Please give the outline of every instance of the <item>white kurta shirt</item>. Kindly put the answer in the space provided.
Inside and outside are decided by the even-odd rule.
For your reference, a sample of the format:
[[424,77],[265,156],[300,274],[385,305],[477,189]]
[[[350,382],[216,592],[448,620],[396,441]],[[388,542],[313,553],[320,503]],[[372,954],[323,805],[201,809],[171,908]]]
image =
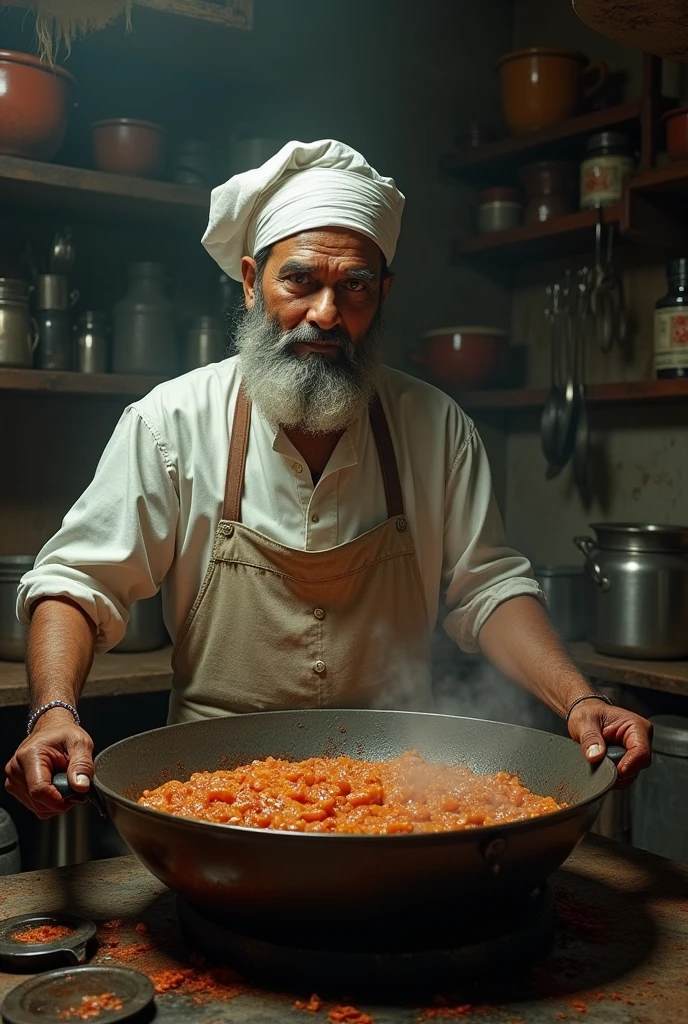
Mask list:
[[[223,501],[230,431],[240,379],[237,357],[193,371],[160,386],[125,410],[103,454],[91,484],[64,519],[62,527],[39,553],[35,568],[24,576],[18,592],[18,616],[27,625],[31,604],[41,597],[62,595],[72,598],[97,625],[97,650],[108,650],[123,639],[131,603],[152,596],[162,585],[165,622],[173,642],[186,619],[206,572]],[[487,457],[473,423],[446,394],[412,377],[386,368],[380,388],[399,467],[405,508],[414,542],[426,598],[429,630],[436,624],[441,590],[449,612],[444,624],[449,635],[467,652],[477,651],[477,635],[490,613],[505,599],[524,594],[542,598],[526,559],[506,546],[500,517],[493,494]],[[386,499],[375,443],[367,414],[344,433],[315,488],[307,465],[281,429],[275,428],[255,409],[251,421],[242,506],[244,524],[289,547],[315,551],[343,544],[378,525],[387,518]]]

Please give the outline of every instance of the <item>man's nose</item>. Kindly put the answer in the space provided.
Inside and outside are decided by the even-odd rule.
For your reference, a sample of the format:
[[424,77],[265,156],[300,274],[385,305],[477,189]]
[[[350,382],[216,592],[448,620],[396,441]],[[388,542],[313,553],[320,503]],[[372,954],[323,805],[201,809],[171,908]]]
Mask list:
[[306,316],[306,322],[326,331],[341,324],[341,317],[336,304],[336,296],[334,288],[323,288],[312,297],[310,307]]

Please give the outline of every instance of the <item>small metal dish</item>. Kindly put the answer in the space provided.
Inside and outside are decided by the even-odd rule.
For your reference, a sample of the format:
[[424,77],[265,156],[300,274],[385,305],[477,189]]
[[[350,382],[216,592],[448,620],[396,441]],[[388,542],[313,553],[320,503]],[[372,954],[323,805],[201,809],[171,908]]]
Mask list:
[[121,1009],[102,1009],[97,1018],[105,1024],[123,1021],[150,1020],[154,998],[153,984],[146,976],[130,968],[87,966],[72,969],[65,968],[47,973],[23,982],[8,994],[2,1006],[2,1019],[9,1024],[41,1024],[68,1018],[64,1015],[82,1006],[83,997],[111,994],[121,1003]]
[[[6,970],[13,973],[20,972],[33,973],[59,967],[76,966],[86,961],[89,945],[96,935],[96,926],[93,922],[70,914],[56,912],[52,913],[31,913],[17,916],[0,921],[0,965]],[[15,940],[16,934],[40,926],[63,926],[70,929],[70,934],[48,942],[28,943]]]

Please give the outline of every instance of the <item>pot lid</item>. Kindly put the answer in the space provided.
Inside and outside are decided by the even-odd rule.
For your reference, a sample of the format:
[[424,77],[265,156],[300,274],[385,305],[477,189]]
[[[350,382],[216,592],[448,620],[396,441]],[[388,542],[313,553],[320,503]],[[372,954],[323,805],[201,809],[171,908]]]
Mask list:
[[62,78],[72,85],[76,84],[76,81],[69,71],[60,66],[49,64],[43,61],[37,56],[23,52],[0,49],[0,62],[4,62],[20,64],[35,68],[57,76]]
[[651,719],[654,728],[653,749],[657,752],[682,757],[688,757],[688,717],[668,714],[655,716]]
[[688,551],[688,526],[673,524],[633,523],[592,523],[589,527],[596,532],[598,543],[601,547],[624,551],[647,552],[655,552]]
[[488,336],[507,337],[507,332],[496,328],[481,326],[460,326],[456,327],[446,327],[431,330],[423,334],[423,338],[430,338],[444,335],[467,334],[471,334]]
[[678,61],[685,61],[688,56],[688,24],[686,20],[685,0],[634,0],[631,11],[629,5],[616,0],[573,0],[573,7],[580,20],[601,34],[626,46]]

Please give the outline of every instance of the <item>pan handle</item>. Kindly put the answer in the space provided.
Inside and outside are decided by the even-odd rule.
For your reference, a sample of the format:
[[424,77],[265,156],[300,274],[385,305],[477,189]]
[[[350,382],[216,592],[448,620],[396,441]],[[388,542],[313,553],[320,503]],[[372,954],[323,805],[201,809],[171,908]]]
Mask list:
[[615,765],[618,765],[621,760],[625,755],[627,751],[623,746],[613,745],[607,746],[606,755]]
[[104,805],[92,781],[88,791],[77,791],[72,788],[70,784],[66,773],[56,773],[52,779],[52,783],[62,798],[69,801],[82,804],[90,801],[96,808],[101,817],[106,817],[108,816]]

